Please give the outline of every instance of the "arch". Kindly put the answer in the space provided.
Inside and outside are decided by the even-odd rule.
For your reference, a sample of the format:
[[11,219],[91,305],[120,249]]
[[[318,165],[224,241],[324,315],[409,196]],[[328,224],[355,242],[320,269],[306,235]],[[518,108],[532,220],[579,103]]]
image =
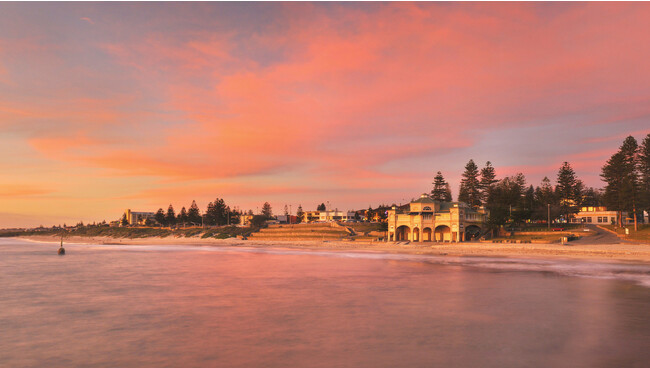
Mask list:
[[423,211],[432,211],[432,208],[429,206],[425,206],[424,208],[423,206]]
[[449,226],[444,225],[440,225],[435,228],[434,233],[434,238],[436,242],[449,242],[452,240],[451,235],[451,230]]
[[416,228],[413,228],[412,238],[411,240],[415,242],[419,242],[421,241],[420,230],[418,227],[414,227]]
[[395,231],[395,241],[401,241],[410,240],[410,229],[407,225],[403,225],[398,227]]
[[430,242],[433,240],[432,235],[432,229],[429,227],[425,227],[422,231],[422,241],[426,242]]
[[475,225],[470,225],[466,227],[465,232],[465,241],[469,241],[473,239],[477,239],[480,235],[481,229],[479,226]]

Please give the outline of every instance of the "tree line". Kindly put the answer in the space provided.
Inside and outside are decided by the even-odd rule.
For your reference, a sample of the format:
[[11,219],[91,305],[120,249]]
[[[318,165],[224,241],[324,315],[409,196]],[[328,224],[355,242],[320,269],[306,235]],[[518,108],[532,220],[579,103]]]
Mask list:
[[[230,224],[238,224],[241,213],[240,211],[231,209],[222,198],[216,198],[214,201],[209,203],[204,214],[202,214],[198,206],[194,200],[187,210],[184,206],[177,215],[172,204],[170,204],[166,212],[160,207],[154,216],[155,222],[163,226],[179,226],[183,227],[190,226],[220,226]],[[154,225],[154,223],[148,222],[147,225]],[[124,225],[125,218],[122,220]]]
[[[618,211],[618,223],[622,224],[622,211],[629,212],[635,221],[643,211],[650,211],[650,134],[648,134],[639,146],[633,136],[627,137],[619,149],[602,168],[601,178],[606,184],[604,189],[588,187],[579,179],[569,162],[563,162],[557,173],[554,186],[549,178],[545,176],[539,186],[528,185],[523,172],[497,180],[494,168],[489,160],[480,171],[473,160],[469,160],[462,175],[457,201],[464,202],[474,208],[485,207],[489,212],[489,224],[493,226],[501,226],[507,223],[518,224],[529,221],[543,221],[549,218],[567,221],[583,206],[606,206],[610,210]],[[445,202],[452,202],[451,188],[439,170],[434,178],[433,187],[429,195],[434,200]]]

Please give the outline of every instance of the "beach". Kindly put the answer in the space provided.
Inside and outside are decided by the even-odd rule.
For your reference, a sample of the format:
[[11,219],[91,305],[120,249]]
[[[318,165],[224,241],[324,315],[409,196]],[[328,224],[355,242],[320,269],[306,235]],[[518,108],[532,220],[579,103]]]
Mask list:
[[[647,346],[650,336],[650,264],[612,261],[548,258],[518,258],[522,251],[505,252],[506,245],[494,245],[497,254],[514,254],[506,257],[473,257],[487,254],[488,244],[418,245],[292,244],[229,240],[165,239],[122,240],[103,239],[112,245],[101,245],[100,239],[69,239],[87,244],[64,243],[66,256],[56,255],[57,242],[29,242],[21,238],[1,238],[0,243],[0,283],[1,367],[111,367],[314,367],[520,367],[524,366],[575,367],[610,366],[612,362],[625,367],[645,366],[650,356]],[[557,253],[559,246],[534,245],[535,254]],[[462,257],[453,257],[453,250],[463,250]],[[447,256],[403,254],[420,252]]]
[[[87,237],[72,236],[64,238],[64,243],[117,245],[185,245],[230,247],[234,246],[251,247],[285,248],[315,250],[350,251],[375,252],[440,256],[472,257],[476,256],[485,257],[548,258],[558,258],[620,261],[650,263],[650,245],[628,242],[595,244],[576,242],[571,242],[566,245],[558,243],[493,243],[489,242],[435,243],[428,242],[416,243],[396,243],[376,242],[372,243],[347,241],[279,240],[270,241],[264,240],[219,239],[194,237],[165,237],[133,238]],[[27,236],[19,238],[39,242],[60,243],[60,236]]]

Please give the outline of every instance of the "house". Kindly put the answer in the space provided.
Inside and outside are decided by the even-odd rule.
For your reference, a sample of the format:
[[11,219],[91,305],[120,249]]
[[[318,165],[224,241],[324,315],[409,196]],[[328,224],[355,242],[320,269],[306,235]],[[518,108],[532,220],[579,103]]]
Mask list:
[[475,210],[463,202],[441,202],[433,200],[424,193],[419,199],[410,202],[408,210],[402,210],[394,206],[388,212],[388,241],[402,241],[427,242],[431,241],[442,242],[458,242],[478,238],[485,228],[488,213],[482,208]]
[[[606,207],[599,206],[597,207],[581,207],[580,211],[571,218],[571,223],[599,224],[602,225],[616,224],[617,222],[618,211],[608,211]],[[634,223],[633,219],[629,217],[627,212],[622,212],[622,221],[624,225]]]

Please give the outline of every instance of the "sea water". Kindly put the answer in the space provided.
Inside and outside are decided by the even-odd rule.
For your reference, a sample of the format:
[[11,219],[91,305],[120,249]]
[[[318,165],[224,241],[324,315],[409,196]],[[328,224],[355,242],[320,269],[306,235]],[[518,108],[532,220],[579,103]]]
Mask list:
[[32,243],[14,239],[0,239],[0,367],[451,367],[647,367],[650,360],[650,267],[646,265],[558,260],[520,260],[508,258],[455,258],[373,253],[237,247],[66,245],[66,256],[56,255],[58,244]]

